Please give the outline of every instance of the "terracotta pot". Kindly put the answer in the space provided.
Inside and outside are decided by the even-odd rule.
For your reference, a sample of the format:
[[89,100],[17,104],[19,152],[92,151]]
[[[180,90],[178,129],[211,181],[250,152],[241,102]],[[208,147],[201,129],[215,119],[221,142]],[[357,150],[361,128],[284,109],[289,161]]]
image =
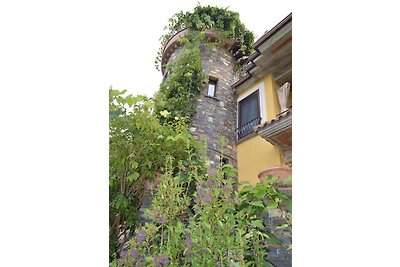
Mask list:
[[292,174],[292,169],[288,167],[273,167],[265,170],[260,173],[259,173],[258,177],[260,181],[264,180],[265,179],[270,175],[279,176],[278,183],[281,186],[291,187],[292,186],[292,182],[290,181],[285,185],[284,183],[283,185],[283,180],[289,176],[293,175]]

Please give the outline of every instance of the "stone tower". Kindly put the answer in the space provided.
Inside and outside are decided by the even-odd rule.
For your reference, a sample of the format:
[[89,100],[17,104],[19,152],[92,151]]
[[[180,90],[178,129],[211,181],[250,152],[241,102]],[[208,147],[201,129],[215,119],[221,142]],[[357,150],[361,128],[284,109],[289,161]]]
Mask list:
[[[206,153],[211,172],[215,171],[221,160],[236,167],[237,163],[234,132],[236,127],[237,112],[236,111],[237,105],[235,96],[231,86],[237,78],[235,76],[235,68],[236,60],[233,53],[237,48],[235,43],[231,40],[226,40],[222,46],[207,47],[206,45],[200,45],[201,62],[203,71],[209,78],[208,84],[202,88],[200,94],[196,100],[196,111],[189,129],[197,139],[205,141],[207,146]],[[179,38],[186,34],[186,29],[174,35],[165,46],[162,58],[162,66],[175,59],[184,48],[179,44]],[[214,41],[218,38],[216,34],[207,30],[205,33],[207,39]],[[221,153],[222,145],[221,139],[223,136],[224,144],[223,153]],[[165,67],[163,67],[162,72],[165,76]]]

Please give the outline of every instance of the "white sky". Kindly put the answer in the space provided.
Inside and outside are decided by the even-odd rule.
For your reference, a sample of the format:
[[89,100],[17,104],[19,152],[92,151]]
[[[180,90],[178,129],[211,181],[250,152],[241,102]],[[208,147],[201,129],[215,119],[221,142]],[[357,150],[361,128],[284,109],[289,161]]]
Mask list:
[[[196,5],[197,1],[180,1],[176,0],[168,1],[159,1],[149,0],[140,2],[124,1],[115,1],[108,12],[110,13],[109,27],[112,28],[112,35],[108,37],[113,44],[109,53],[109,60],[113,67],[107,74],[107,82],[115,88],[122,89],[127,89],[130,93],[137,94],[144,94],[151,96],[159,87],[162,77],[161,73],[155,69],[154,62],[160,43],[158,39],[162,35],[162,31],[168,20],[172,15],[180,11],[191,11]],[[202,5],[210,5],[222,7],[230,7],[231,10],[239,13],[241,20],[249,30],[251,30],[256,36],[256,40],[266,31],[270,29],[292,11],[291,1],[255,1],[231,0],[207,1],[203,0],[198,2]],[[141,3],[136,5],[132,3]]]

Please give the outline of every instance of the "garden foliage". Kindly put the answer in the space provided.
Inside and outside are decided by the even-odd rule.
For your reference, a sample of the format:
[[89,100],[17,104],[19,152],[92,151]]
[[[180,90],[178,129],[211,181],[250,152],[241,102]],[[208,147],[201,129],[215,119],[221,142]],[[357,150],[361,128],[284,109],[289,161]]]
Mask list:
[[[168,31],[160,38],[161,46],[155,63],[157,68],[159,69],[165,46],[171,37],[183,29],[187,29],[188,33],[179,40],[183,49],[176,59],[172,60],[165,66],[167,75],[166,80],[161,84],[160,89],[156,95],[156,110],[161,111],[166,110],[173,115],[169,118],[158,117],[162,122],[167,121],[176,116],[184,118],[189,124],[195,112],[195,100],[208,78],[203,72],[201,64],[200,49],[201,44],[220,46],[228,38],[234,40],[238,47],[234,55],[238,63],[237,69],[239,72],[240,64],[244,62],[253,50],[252,45],[254,41],[254,34],[246,28],[239,18],[239,14],[224,8],[197,5],[192,12],[182,12],[177,13],[169,19],[169,25],[164,29]],[[208,28],[218,35],[219,41],[210,41],[205,38],[205,32]]]
[[[172,122],[161,124],[154,113],[154,100],[143,96],[124,95],[125,91],[109,90],[109,110],[110,114],[109,125],[109,200],[110,254],[111,260],[117,256],[117,241],[121,224],[128,229],[134,227],[137,221],[137,211],[140,206],[143,189],[146,182],[154,180],[158,171],[164,166],[166,157],[171,156],[177,160],[181,160],[185,163],[187,158],[186,149],[192,149],[197,151],[199,156],[192,157],[192,161],[203,167],[201,155],[204,150],[202,144],[196,141],[181,118],[176,117]],[[170,115],[166,112],[162,112],[166,118]],[[176,163],[174,167],[176,172],[178,167]]]
[[[276,180],[273,176],[256,186],[246,186],[238,192],[235,182],[236,173],[231,165],[221,165],[215,175],[208,176],[205,164],[204,145],[191,135],[188,126],[195,111],[195,100],[207,78],[203,73],[200,58],[200,44],[206,43],[204,31],[211,28],[221,39],[228,38],[234,39],[239,47],[236,56],[242,62],[251,53],[254,36],[240,21],[238,13],[216,7],[205,7],[197,6],[193,12],[181,12],[174,15],[166,28],[168,32],[161,38],[161,48],[156,62],[159,66],[163,49],[168,39],[182,29],[189,29],[188,34],[180,40],[183,48],[180,54],[166,66],[167,76],[154,98],[126,95],[126,91],[109,90],[109,220],[109,246],[110,266],[269,266],[266,257],[268,244],[281,242],[271,233],[266,231],[262,214],[271,209],[282,209],[288,222],[280,227],[291,228],[290,198],[278,190]],[[157,185],[151,208],[146,211],[148,222],[142,226],[138,226],[138,213],[144,189],[150,180]],[[121,239],[129,231],[134,235],[130,240]],[[217,42],[212,45],[221,45]]]
[[[284,205],[288,205],[290,198],[278,190],[272,178],[256,186],[247,186],[239,192],[235,191],[232,176],[236,171],[229,165],[221,165],[216,174],[210,177],[199,173],[196,164],[191,163],[192,151],[188,151],[190,168],[181,166],[179,173],[174,173],[173,166],[175,160],[171,157],[167,157],[166,165],[163,170],[164,174],[157,188],[152,205],[147,212],[148,222],[143,226],[137,228],[134,236],[127,244],[118,260],[118,266],[265,266],[272,266],[266,259],[268,244],[279,244],[280,240],[272,234],[265,231],[265,226],[261,214],[266,211]],[[196,186],[194,191],[190,190],[193,181]]]
[[223,8],[212,6],[205,6],[197,5],[192,12],[189,11],[185,12],[181,11],[175,14],[168,20],[168,25],[163,29],[167,32],[160,38],[161,45],[155,62],[157,69],[159,69],[164,48],[170,38],[180,31],[187,29],[190,31],[199,33],[209,29],[217,33],[221,40],[222,39],[228,38],[234,40],[237,44],[239,48],[234,56],[237,58],[240,63],[244,62],[253,51],[252,46],[254,42],[254,34],[249,30],[245,26],[240,20],[239,13],[232,11],[227,8]]
[[[205,167],[201,144],[193,138],[181,118],[174,118],[175,122],[160,124],[154,113],[154,100],[141,96],[134,97],[130,95],[124,97],[122,92],[110,89],[110,261],[112,265],[127,266],[257,266],[268,266],[266,259],[268,244],[280,243],[279,239],[265,229],[262,213],[272,209],[280,208],[286,215],[287,223],[281,227],[291,227],[291,199],[277,189],[277,179],[273,177],[255,186],[248,185],[238,192],[235,183],[236,172],[231,165],[221,165],[215,175],[207,176]],[[163,174],[156,189],[151,208],[146,212],[148,221],[144,226],[137,226],[138,208],[146,180],[153,180],[158,172]],[[134,234],[133,238],[123,246],[117,246],[118,227],[125,224]],[[162,112],[163,116],[169,117],[168,112]]]
[[[200,57],[200,44],[202,39],[202,35],[189,35],[181,40],[184,44],[184,48],[179,56],[167,65],[168,78],[161,83],[159,91],[155,95],[156,102],[155,109],[160,121],[165,122],[173,120],[176,116],[184,118],[185,122],[189,123],[195,112],[195,98],[199,95],[202,85],[206,83],[206,77],[203,73]],[[160,112],[166,110],[172,115],[168,117],[162,116]]]

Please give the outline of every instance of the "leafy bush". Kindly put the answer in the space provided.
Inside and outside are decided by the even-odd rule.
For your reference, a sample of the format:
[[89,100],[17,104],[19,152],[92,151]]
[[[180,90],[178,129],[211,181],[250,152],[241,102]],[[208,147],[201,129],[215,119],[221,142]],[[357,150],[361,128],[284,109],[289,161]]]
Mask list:
[[[280,243],[279,239],[266,230],[261,214],[271,209],[278,208],[285,212],[287,223],[281,227],[291,228],[291,199],[278,190],[277,179],[273,177],[255,186],[247,185],[237,193],[235,183],[236,171],[229,165],[221,165],[215,176],[207,176],[203,156],[204,148],[189,132],[183,118],[175,118],[167,123],[161,124],[155,114],[154,101],[143,96],[124,96],[125,91],[110,90],[110,201],[109,212],[110,234],[110,262],[122,266],[161,265],[182,266],[202,265],[213,266],[269,266],[266,257],[268,243]],[[164,173],[155,194],[151,208],[147,211],[148,223],[140,228],[137,224],[137,217],[145,181],[154,179],[157,173]],[[127,243],[130,249],[121,249],[125,242],[117,242],[121,224],[128,230],[135,231],[135,236]],[[160,111],[160,116],[169,118],[171,114],[167,111]]]
[[[275,207],[290,198],[278,191],[272,179],[255,186],[248,185],[238,193],[234,190],[235,186],[231,177],[235,175],[235,170],[229,165],[222,165],[215,175],[210,177],[199,172],[197,166],[191,162],[192,153],[188,150],[190,168],[180,168],[180,173],[174,174],[173,167],[175,160],[171,157],[167,157],[166,166],[151,207],[147,211],[147,216],[150,221],[143,226],[136,229],[135,235],[130,241],[117,262],[119,266],[255,266],[272,266],[266,259],[268,243],[280,243],[279,239],[272,234],[265,231],[265,226],[261,217],[262,212]],[[196,184],[195,191],[190,190],[192,184]]]
[[[204,162],[201,156],[204,148],[200,142],[196,141],[189,131],[187,126],[182,118],[175,118],[169,123],[161,124],[154,112],[154,100],[143,96],[134,97],[130,95],[124,96],[125,91],[109,90],[109,110],[110,114],[109,129],[109,203],[110,251],[110,260],[116,258],[118,249],[117,242],[121,225],[126,228],[121,231],[135,228],[137,218],[137,211],[140,207],[144,184],[148,181],[154,180],[157,174],[165,164],[165,157],[170,156],[182,161],[183,166],[187,165],[187,151],[196,151],[198,156],[192,156],[192,162],[200,166],[204,166]],[[174,165],[175,173],[180,166]],[[168,112],[163,112],[164,116],[168,116]],[[119,243],[123,244],[123,240]]]

